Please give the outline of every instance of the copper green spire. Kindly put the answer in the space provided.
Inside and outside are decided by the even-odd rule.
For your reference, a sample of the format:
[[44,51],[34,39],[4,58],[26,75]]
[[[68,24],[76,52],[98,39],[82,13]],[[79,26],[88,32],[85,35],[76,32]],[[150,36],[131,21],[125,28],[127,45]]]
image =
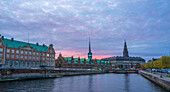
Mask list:
[[90,37],[89,38],[89,48],[88,59],[91,59],[92,61],[92,55],[91,48]]
[[90,36],[89,38],[89,53],[91,53],[91,47],[90,40]]

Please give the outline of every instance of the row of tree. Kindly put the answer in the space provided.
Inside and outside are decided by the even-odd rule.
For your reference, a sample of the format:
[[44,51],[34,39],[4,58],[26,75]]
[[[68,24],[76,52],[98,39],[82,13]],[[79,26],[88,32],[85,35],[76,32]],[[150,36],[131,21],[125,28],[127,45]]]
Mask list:
[[155,61],[147,62],[149,63],[142,64],[142,68],[149,69],[166,69],[170,68],[170,57],[168,56],[162,56],[161,58]]

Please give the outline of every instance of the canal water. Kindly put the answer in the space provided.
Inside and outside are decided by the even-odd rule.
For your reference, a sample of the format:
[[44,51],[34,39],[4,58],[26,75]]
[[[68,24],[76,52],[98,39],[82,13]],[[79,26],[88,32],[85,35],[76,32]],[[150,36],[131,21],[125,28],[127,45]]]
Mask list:
[[150,81],[143,77],[139,74],[113,74],[109,73],[111,74],[105,74],[89,75],[73,76],[58,78],[46,79],[32,80],[20,81],[6,82],[0,83],[0,92],[165,92],[167,91],[163,89]]

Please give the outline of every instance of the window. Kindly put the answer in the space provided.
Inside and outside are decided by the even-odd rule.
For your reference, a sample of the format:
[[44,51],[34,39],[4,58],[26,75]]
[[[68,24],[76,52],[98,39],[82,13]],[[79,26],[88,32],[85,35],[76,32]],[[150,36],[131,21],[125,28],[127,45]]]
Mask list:
[[16,58],[19,58],[19,55],[16,55]]
[[42,55],[45,56],[45,54]]
[[0,48],[0,52],[3,52],[3,48]]
[[23,59],[23,56],[21,54],[21,59]]
[[10,53],[10,49],[7,49],[7,52]]
[[52,53],[52,50],[50,50],[50,53]]
[[49,60],[49,58],[46,59]]
[[32,58],[35,59],[35,57]]
[[19,50],[16,50],[16,53],[19,53]]
[[20,66],[23,66],[23,61],[21,61],[20,64]]
[[12,50],[12,53],[15,53],[15,50]]
[[33,54],[31,53],[33,52],[29,52],[29,55]]
[[49,54],[46,55],[49,57]]
[[0,54],[0,57],[3,57],[3,54]]
[[9,56],[11,55],[7,54],[7,58],[9,58]]
[[35,52],[33,52],[33,55],[35,55]]
[[45,58],[42,59],[45,60]]
[[2,42],[0,42],[0,46],[2,46]]
[[49,62],[47,62],[47,66],[49,66]]
[[38,60],[40,58],[37,57],[36,59]]
[[39,55],[39,53],[36,54]]
[[33,62],[33,66],[35,66],[35,62]]
[[27,59],[27,56],[25,56],[25,59]]
[[12,58],[14,58],[14,55],[11,55]]
[[21,51],[21,54],[23,54],[23,51]]
[[29,52],[25,51],[25,55],[26,54]]
[[29,59],[31,59],[31,56],[29,56]]

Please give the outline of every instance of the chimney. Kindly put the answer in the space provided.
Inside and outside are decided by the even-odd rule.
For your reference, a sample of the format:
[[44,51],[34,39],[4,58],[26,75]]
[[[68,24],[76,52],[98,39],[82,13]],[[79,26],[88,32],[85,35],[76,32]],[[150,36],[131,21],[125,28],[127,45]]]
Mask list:
[[51,47],[53,47],[53,44],[48,45]]
[[40,44],[36,43],[37,46]]
[[4,39],[4,36],[2,36],[2,39]]
[[14,41],[14,38],[11,38],[11,41]]
[[42,45],[45,47],[45,44]]

